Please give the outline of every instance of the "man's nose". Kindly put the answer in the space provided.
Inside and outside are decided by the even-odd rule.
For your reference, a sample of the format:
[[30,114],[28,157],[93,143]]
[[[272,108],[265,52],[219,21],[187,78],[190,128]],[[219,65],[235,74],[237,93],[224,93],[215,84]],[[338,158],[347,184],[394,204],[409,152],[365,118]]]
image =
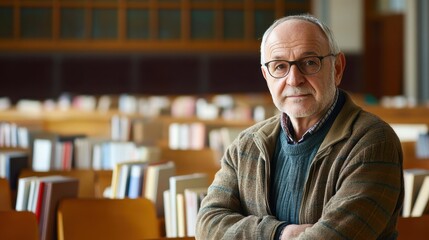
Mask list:
[[295,64],[291,66],[288,74],[286,78],[287,84],[293,86],[297,86],[304,82],[304,76],[301,72],[297,66]]

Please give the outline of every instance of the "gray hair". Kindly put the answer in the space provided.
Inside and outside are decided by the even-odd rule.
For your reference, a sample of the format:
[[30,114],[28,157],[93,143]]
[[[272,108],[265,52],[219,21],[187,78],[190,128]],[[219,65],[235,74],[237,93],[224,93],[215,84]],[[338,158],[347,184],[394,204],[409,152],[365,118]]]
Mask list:
[[337,54],[341,51],[340,50],[332,32],[328,26],[312,15],[306,14],[303,15],[292,15],[281,18],[275,21],[265,32],[262,38],[260,49],[261,57],[261,64],[262,66],[265,62],[265,45],[267,40],[273,29],[282,23],[289,20],[301,20],[306,21],[312,23],[316,25],[322,30],[326,37],[328,41],[330,50],[332,54]]

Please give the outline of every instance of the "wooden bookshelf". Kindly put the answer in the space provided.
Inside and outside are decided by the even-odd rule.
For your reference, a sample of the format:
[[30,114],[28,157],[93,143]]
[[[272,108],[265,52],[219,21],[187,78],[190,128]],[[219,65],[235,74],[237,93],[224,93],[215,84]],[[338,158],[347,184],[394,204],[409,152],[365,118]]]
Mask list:
[[0,116],[1,121],[13,122],[19,125],[27,127],[31,130],[40,130],[58,133],[61,134],[72,134],[83,133],[92,136],[108,136],[110,129],[110,118],[116,112],[103,113],[95,112],[75,111],[71,110],[67,111],[46,111],[31,113],[18,111],[11,109],[13,110],[1,111]]
[[[35,129],[40,129],[65,134],[71,134],[82,133],[92,136],[109,136],[110,132],[110,119],[114,114],[118,114],[118,110],[113,110],[106,112],[63,111],[43,112],[36,114],[23,113],[15,110],[9,110],[0,112],[0,119],[3,121],[9,121],[28,126]],[[429,112],[429,108],[420,106],[411,108],[385,108],[378,106],[371,106],[363,105],[364,109],[373,113],[390,123],[421,123],[429,125],[429,121],[426,117]],[[250,120],[234,121],[221,119],[207,120],[198,119],[194,117],[182,118],[176,118],[169,116],[160,116],[155,119],[161,122],[166,126],[173,122],[178,122],[185,123],[198,121],[203,123],[212,128],[222,126],[242,127],[252,125],[254,122]],[[410,168],[419,167],[429,169],[429,159],[417,159],[415,155],[415,142],[402,142],[404,157],[404,168]],[[411,236],[425,236],[422,230],[411,230],[413,227],[426,222],[427,216],[415,219],[400,219],[398,226],[400,233],[399,239],[411,239],[404,237],[411,233],[416,235]],[[204,164],[204,168],[200,168],[194,163],[191,167],[189,161],[178,167],[179,172],[184,174],[201,170],[209,173],[211,178],[219,167],[218,162],[213,161],[214,158],[209,160],[210,164]],[[96,183],[95,195],[101,197],[105,188],[111,184],[112,171],[107,170],[96,171],[95,181]],[[172,151],[164,153],[165,158],[173,158],[177,152]],[[186,151],[177,150],[182,154],[186,155]],[[160,145],[165,147],[165,141],[161,141]],[[143,116],[131,115],[128,117],[141,117]],[[163,130],[165,136],[166,127]]]
[[423,106],[410,107],[396,108],[392,108],[394,107],[389,108],[378,106],[366,105],[361,106],[366,110],[379,116],[384,120],[389,123],[406,123],[421,124],[425,124],[429,126],[429,118],[427,117],[429,114],[429,107]]
[[[259,55],[259,46],[263,31],[277,18],[284,15],[311,12],[311,0],[224,0],[220,1],[208,0],[58,0],[1,0],[0,5],[0,77],[2,81],[1,96],[10,96],[13,102],[21,98],[29,98],[41,100],[58,97],[63,92],[94,94],[146,93],[151,94],[172,94],[261,91],[266,90],[266,85],[260,72]],[[239,72],[235,69],[246,69]]]
[[410,218],[404,218],[400,217],[398,220],[397,228],[399,233],[398,238],[398,240],[426,239],[425,238],[429,235],[429,227],[428,229],[429,221],[429,215],[423,215],[422,217]]
[[[0,120],[6,122],[15,123],[18,125],[28,127],[29,130],[44,131],[60,135],[68,135],[81,134],[91,137],[102,137],[110,140],[111,132],[111,120],[113,116],[120,115],[129,118],[130,120],[141,119],[147,119],[139,114],[127,114],[121,113],[116,109],[112,109],[106,112],[92,111],[84,111],[72,109],[65,111],[57,110],[34,112],[25,112],[14,109],[4,111],[0,111]],[[157,146],[161,147],[161,158],[164,160],[171,160],[177,165],[177,174],[181,175],[197,172],[203,172],[208,174],[210,181],[214,178],[214,175],[220,167],[218,153],[206,146],[202,149],[198,150],[172,150],[168,148],[168,128],[171,123],[202,123],[207,128],[206,135],[210,129],[223,127],[227,126],[232,127],[248,127],[255,122],[249,119],[243,120],[228,120],[220,118],[212,119],[200,119],[194,116],[184,117],[174,117],[166,115],[162,115],[154,118],[150,118],[150,121],[155,121],[161,125],[162,139],[156,142]],[[86,196],[91,195],[98,198],[103,196],[104,190],[111,184],[112,176],[112,170],[94,170],[94,180],[91,187],[86,185],[84,195]],[[248,97],[249,96],[235,96],[238,100],[239,104],[245,104],[256,105],[261,103],[265,104],[268,100],[271,101],[266,95]],[[54,174],[61,174],[61,170],[51,171],[52,172],[40,173],[45,175]],[[70,175],[79,170],[72,170],[72,172],[64,172],[64,175]],[[198,160],[201,164],[193,164]]]
[[402,142],[402,146],[404,159],[403,166],[404,169],[413,168],[420,168],[429,169],[429,158],[427,159],[421,159],[416,157],[416,146],[415,148],[416,143],[414,142]]
[[291,1],[285,0],[271,0],[267,1],[249,0],[212,1],[178,0],[163,1],[159,0],[85,0],[81,1],[59,0],[43,0],[39,1],[23,0],[2,0],[0,4],[0,10],[3,16],[0,25],[0,51],[107,51],[111,52],[124,51],[155,51],[159,52],[180,51],[222,50],[227,51],[246,51],[258,49],[258,39],[275,18],[296,13],[306,13],[310,11],[310,0]]

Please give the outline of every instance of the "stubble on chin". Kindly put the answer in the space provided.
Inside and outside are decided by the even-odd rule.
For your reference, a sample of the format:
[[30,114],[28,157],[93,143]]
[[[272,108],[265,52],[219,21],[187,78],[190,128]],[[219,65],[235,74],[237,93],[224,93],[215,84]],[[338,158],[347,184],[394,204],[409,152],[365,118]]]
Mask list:
[[286,113],[289,117],[296,118],[301,118],[310,116],[314,113],[315,109],[314,108],[314,104],[307,103],[305,102],[309,100],[307,99],[288,99],[287,97],[282,100],[283,101],[278,101],[276,105],[278,109],[282,112]]

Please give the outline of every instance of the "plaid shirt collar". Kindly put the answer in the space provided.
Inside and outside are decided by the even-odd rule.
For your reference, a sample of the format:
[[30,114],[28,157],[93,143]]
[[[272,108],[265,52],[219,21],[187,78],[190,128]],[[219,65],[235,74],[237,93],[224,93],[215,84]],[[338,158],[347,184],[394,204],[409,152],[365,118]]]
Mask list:
[[338,100],[338,88],[335,93],[334,101],[323,117],[315,124],[311,127],[303,134],[302,138],[297,141],[294,140],[294,135],[295,135],[293,127],[289,117],[286,113],[283,113],[281,119],[281,126],[283,130],[286,134],[287,138],[289,144],[297,144],[302,142],[317,131],[324,124],[331,114]]

